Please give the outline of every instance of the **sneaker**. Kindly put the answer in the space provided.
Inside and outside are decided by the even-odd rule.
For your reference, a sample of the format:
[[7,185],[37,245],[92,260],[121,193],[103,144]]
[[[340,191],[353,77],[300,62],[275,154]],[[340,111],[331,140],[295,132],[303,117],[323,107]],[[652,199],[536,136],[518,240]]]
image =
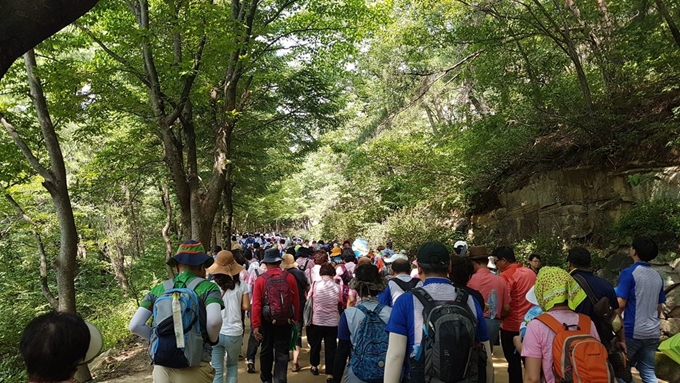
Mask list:
[[300,363],[294,363],[291,370],[293,372],[299,372],[301,369],[300,365],[298,364]]
[[310,371],[312,374],[313,375],[319,375],[319,372],[318,367],[314,366],[313,365],[310,369]]
[[253,362],[248,362],[247,365],[247,373],[256,373],[255,367]]

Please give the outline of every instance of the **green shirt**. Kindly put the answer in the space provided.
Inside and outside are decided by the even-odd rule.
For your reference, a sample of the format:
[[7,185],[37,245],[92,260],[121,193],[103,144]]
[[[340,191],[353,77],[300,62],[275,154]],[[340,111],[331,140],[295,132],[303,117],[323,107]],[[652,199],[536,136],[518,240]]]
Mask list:
[[[217,284],[210,282],[206,280],[198,285],[195,290],[201,302],[204,302],[206,306],[212,303],[218,303],[223,310],[224,308],[224,304],[221,296],[221,292]],[[140,306],[152,311],[156,299],[162,295],[165,291],[163,284],[159,284],[152,288],[150,292],[146,295],[140,305]],[[197,277],[192,271],[184,270],[175,277],[173,281],[176,288],[182,288],[187,286],[190,281]]]

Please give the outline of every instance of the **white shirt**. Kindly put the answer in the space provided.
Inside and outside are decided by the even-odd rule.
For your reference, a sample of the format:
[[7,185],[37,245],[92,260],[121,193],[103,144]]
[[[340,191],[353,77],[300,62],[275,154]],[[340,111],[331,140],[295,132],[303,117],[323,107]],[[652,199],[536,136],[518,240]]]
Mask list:
[[241,312],[241,306],[243,295],[248,294],[248,285],[244,282],[240,282],[234,289],[221,292],[225,294],[222,297],[225,307],[221,312],[222,316],[222,326],[219,334],[230,336],[239,336],[243,335],[242,319]]

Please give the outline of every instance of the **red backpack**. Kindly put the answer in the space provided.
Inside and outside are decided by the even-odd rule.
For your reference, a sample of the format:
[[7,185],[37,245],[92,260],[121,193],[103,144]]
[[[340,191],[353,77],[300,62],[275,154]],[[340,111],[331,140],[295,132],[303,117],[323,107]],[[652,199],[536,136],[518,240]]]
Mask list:
[[602,343],[590,335],[591,321],[589,317],[578,313],[579,318],[578,325],[569,325],[559,322],[552,316],[548,314],[543,314],[535,318],[548,326],[556,334],[552,345],[553,361],[553,372],[555,376],[555,381],[559,383],[606,383],[615,382],[614,374],[608,360],[608,352]]
[[292,323],[294,316],[294,310],[292,292],[287,282],[288,271],[283,271],[279,274],[266,273],[262,275],[265,279],[262,313],[264,319],[274,324],[287,324]]

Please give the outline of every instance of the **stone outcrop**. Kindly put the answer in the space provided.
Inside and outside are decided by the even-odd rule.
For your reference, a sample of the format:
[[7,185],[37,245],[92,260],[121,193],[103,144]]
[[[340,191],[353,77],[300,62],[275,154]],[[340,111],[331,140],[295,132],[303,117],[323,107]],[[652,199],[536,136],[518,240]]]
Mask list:
[[567,238],[586,238],[612,223],[637,203],[654,199],[680,199],[680,167],[643,167],[638,165],[627,170],[604,170],[591,167],[585,167],[559,170],[537,175],[530,179],[528,184],[518,189],[499,193],[500,208],[472,217],[473,230],[480,230],[495,237],[513,242],[539,235]]

